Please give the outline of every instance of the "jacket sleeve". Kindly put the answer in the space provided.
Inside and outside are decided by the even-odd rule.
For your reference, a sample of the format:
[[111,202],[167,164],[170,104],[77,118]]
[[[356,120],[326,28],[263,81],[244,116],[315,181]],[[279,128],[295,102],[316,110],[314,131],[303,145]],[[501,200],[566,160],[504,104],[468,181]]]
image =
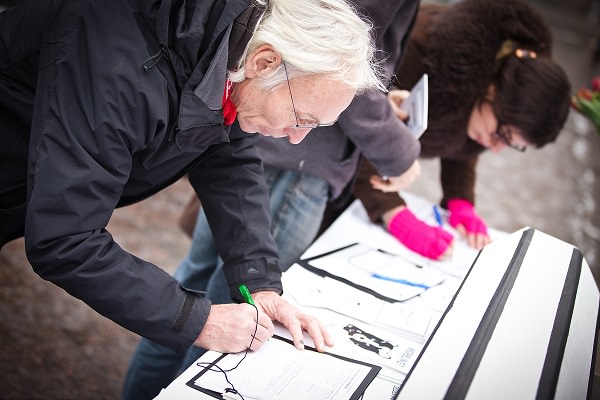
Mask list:
[[[29,204],[26,217],[25,238],[27,255],[33,268],[41,277],[54,283],[98,312],[127,329],[165,346],[181,351],[186,350],[198,336],[208,316],[211,302],[181,288],[176,280],[160,268],[125,251],[115,242],[106,228],[130,174],[133,154],[147,141],[146,134],[155,130],[148,126],[154,111],[145,110],[125,95],[116,98],[110,88],[119,87],[119,95],[137,91],[119,81],[121,75],[110,70],[112,61],[107,54],[99,54],[102,60],[90,64],[90,55],[72,48],[76,45],[50,41],[42,49],[40,63],[45,66],[38,73],[36,103],[33,110],[28,175]],[[117,66],[127,62],[128,51]],[[78,41],[84,35],[72,35]],[[86,49],[82,43],[78,50]],[[57,21],[56,26],[66,25]]]
[[241,301],[242,299],[237,288],[242,283],[246,284],[251,291],[270,290],[282,293],[281,274],[279,267],[276,245],[270,231],[270,221],[269,193],[263,175],[263,169],[255,142],[256,137],[244,133],[244,138],[235,138],[215,152],[189,174],[189,178],[200,199],[213,234],[218,252],[224,261],[224,270],[233,297]]
[[[356,146],[367,162],[363,160],[364,167],[359,167],[353,189],[353,195],[361,200],[367,210],[372,221],[377,221],[381,215],[381,211],[393,204],[403,204],[402,198],[395,194],[387,195],[373,189],[368,181],[370,175],[377,174],[391,176],[398,176],[406,172],[420,154],[420,143],[410,132],[406,125],[396,117],[388,102],[386,95],[377,91],[371,91],[357,96],[340,118],[339,123],[345,134]],[[374,0],[360,0],[356,3],[367,11],[367,15],[373,22],[376,46],[385,60],[385,68],[391,72],[395,71],[403,55],[409,34],[414,24],[419,6],[419,1],[409,0],[402,0],[391,2],[382,2]],[[394,81],[398,81],[399,77],[394,77]]]
[[355,97],[346,111],[341,115],[338,123],[346,135],[356,146],[364,157],[370,160],[376,168],[380,175],[398,176],[406,172],[420,154],[420,143],[410,132],[406,125],[396,117],[385,95],[377,91],[371,91]]
[[[397,118],[388,103],[386,95],[377,91],[372,91],[356,96],[348,108],[340,117],[339,124],[345,134],[356,146],[364,157],[370,160],[380,175],[397,176],[405,172],[419,156],[420,144],[411,134],[406,125]],[[381,2],[377,0],[359,0],[355,3],[365,12],[373,24],[375,44],[384,63],[387,72],[393,74],[400,61],[416,18],[419,5],[419,0],[402,0]]]
[[377,172],[371,163],[364,158],[361,163],[354,187],[352,192],[353,196],[360,200],[372,222],[376,223],[381,221],[381,216],[387,211],[396,207],[406,204],[404,200],[400,197],[398,193],[387,193],[374,189],[369,181],[370,175],[376,175]]
[[443,193],[443,198],[441,202],[442,207],[446,207],[447,201],[454,198],[459,198],[467,200],[474,204],[475,200],[475,194],[474,192],[476,176],[476,167],[478,160],[478,156],[474,155],[464,159],[455,159],[441,158],[441,181]]

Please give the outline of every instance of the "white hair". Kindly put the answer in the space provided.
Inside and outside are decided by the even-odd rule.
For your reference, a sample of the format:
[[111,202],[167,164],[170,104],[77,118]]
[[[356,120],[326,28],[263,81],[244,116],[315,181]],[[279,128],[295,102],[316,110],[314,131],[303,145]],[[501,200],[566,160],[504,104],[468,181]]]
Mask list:
[[[253,0],[258,6],[267,8],[237,65],[236,71],[230,71],[229,79],[233,82],[240,82],[245,79],[244,72],[246,57],[262,45],[269,44],[278,52],[286,63],[289,78],[306,75],[319,75],[343,82],[360,92],[372,89],[387,90],[382,80],[382,64],[375,56],[375,49],[371,31],[372,27],[369,21],[360,17],[356,9],[344,0]],[[262,84],[267,89],[275,87],[283,83],[286,78],[282,64],[273,74],[264,78]]]

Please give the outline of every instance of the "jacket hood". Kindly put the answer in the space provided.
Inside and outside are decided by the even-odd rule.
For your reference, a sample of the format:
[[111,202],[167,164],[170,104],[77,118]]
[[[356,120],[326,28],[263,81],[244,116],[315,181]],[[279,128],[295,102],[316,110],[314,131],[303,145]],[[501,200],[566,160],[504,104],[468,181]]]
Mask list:
[[[241,56],[254,30],[247,28],[257,21],[263,10],[256,11],[249,0],[164,0],[159,6],[156,19],[157,33],[160,45],[166,49],[181,92],[178,122],[179,133],[175,138],[182,149],[189,146],[194,147],[196,139],[195,131],[210,125],[223,125],[223,119],[221,102],[227,74],[227,69],[230,59]],[[218,142],[223,140],[224,130],[218,137],[214,137],[212,141]]]
[[[157,31],[161,45],[169,49],[171,60],[178,77],[191,77],[198,68],[206,69],[227,29],[234,21],[250,4],[251,0],[233,0],[229,1],[209,0],[163,0],[160,5],[157,16]],[[196,86],[198,82],[194,82]]]

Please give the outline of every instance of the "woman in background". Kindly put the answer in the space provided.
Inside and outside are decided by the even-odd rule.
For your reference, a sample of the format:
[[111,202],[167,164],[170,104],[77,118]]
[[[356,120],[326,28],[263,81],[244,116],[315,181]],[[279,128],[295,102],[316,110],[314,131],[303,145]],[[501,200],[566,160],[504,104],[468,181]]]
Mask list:
[[[400,89],[410,89],[425,72],[429,75],[429,111],[428,128],[420,138],[422,158],[439,157],[441,165],[441,180],[443,195],[440,204],[449,211],[449,222],[475,248],[480,249],[490,241],[485,221],[474,211],[475,197],[476,166],[480,154],[486,150],[497,152],[509,147],[522,153],[528,147],[540,148],[556,139],[568,115],[571,88],[564,71],[551,58],[551,32],[541,16],[524,1],[465,0],[451,4],[425,4],[421,6],[405,52],[396,73]],[[453,236],[438,226],[432,226],[416,218],[398,193],[384,191],[383,180],[368,161],[363,160],[352,194],[363,203],[372,222],[381,222],[399,241],[412,250],[431,259],[442,259],[451,252]],[[402,91],[391,91],[388,97],[397,106],[405,96]],[[402,118],[406,117],[400,109],[396,114]]]

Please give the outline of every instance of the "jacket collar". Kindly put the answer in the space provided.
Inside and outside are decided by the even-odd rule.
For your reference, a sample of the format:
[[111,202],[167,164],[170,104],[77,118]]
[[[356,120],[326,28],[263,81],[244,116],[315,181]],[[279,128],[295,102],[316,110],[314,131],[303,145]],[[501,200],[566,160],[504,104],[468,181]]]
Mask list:
[[[190,130],[195,131],[199,128],[214,125],[224,125],[221,104],[228,66],[235,66],[252,35],[257,23],[265,10],[250,5],[250,0],[215,1],[207,0],[165,0],[160,5],[157,16],[157,31],[160,43],[168,49],[181,91],[178,124],[179,134],[176,135],[176,141],[181,148],[187,147],[186,143],[194,136]],[[227,141],[227,132],[220,128],[220,133],[204,139],[210,144]]]
[[253,5],[246,8],[235,20],[232,29],[229,41],[229,57],[227,66],[230,71],[235,68],[253,34],[260,19],[264,13],[265,9]]

